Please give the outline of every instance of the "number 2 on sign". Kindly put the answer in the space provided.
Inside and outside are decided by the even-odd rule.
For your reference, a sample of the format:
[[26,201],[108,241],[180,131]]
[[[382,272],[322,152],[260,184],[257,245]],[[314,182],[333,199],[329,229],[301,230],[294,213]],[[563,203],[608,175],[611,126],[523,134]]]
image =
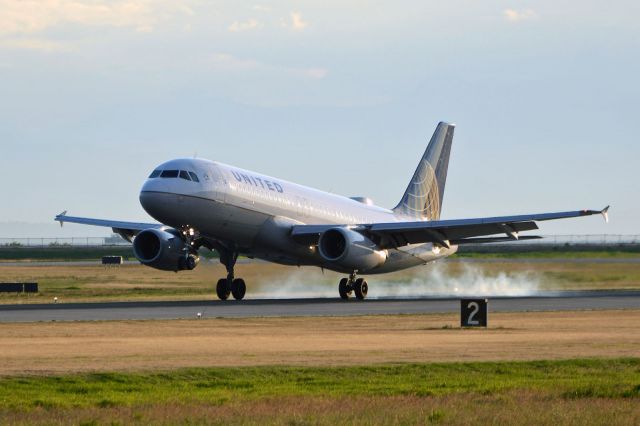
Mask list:
[[479,322],[475,317],[479,310],[479,306],[477,302],[470,302],[467,306],[467,308],[473,308],[473,309],[470,313],[468,319],[468,324],[471,325],[479,325]]

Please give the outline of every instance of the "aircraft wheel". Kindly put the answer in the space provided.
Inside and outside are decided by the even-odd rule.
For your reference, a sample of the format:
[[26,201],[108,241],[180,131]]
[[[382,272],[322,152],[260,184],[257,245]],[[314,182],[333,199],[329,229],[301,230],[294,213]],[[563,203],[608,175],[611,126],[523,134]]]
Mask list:
[[222,278],[218,280],[216,287],[216,291],[217,295],[220,300],[227,300],[230,294],[230,292],[227,285],[227,279],[223,278]]
[[352,290],[347,278],[342,278],[339,283],[339,292],[341,299],[346,300],[351,296]]
[[193,255],[189,255],[185,260],[185,263],[186,269],[191,270],[195,269],[196,265],[197,267],[198,262],[197,258]]
[[246,285],[244,280],[240,278],[233,280],[231,293],[232,291],[233,297],[237,300],[242,300],[245,295],[246,291]]
[[355,281],[354,288],[355,294],[358,299],[362,300],[366,298],[368,291],[368,286],[367,281],[362,278],[360,278]]

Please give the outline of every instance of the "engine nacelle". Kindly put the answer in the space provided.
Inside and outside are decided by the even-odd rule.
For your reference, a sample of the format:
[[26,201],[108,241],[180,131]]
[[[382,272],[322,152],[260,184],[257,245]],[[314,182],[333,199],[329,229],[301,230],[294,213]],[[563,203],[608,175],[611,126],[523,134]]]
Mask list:
[[191,253],[185,257],[185,251],[186,243],[181,237],[178,231],[173,230],[148,229],[139,233],[133,240],[133,246],[134,254],[139,261],[143,264],[157,269],[170,271],[187,270],[195,269],[199,261],[197,254]]
[[338,265],[345,270],[350,272],[356,270],[360,272],[365,272],[369,270],[382,265],[387,260],[387,254],[385,250],[379,250],[375,243],[356,231],[341,227],[336,227],[323,232],[320,236],[318,243],[318,249],[321,256],[325,261]]

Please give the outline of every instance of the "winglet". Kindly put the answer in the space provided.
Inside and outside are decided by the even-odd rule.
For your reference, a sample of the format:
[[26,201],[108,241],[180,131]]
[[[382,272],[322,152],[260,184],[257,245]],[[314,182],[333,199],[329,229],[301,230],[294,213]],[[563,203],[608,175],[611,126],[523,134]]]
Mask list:
[[606,223],[608,223],[609,222],[608,211],[610,207],[609,205],[600,211],[600,213],[603,217]]
[[60,226],[63,227],[64,221],[63,219],[66,215],[68,211],[66,210],[56,216],[55,220],[60,222]]

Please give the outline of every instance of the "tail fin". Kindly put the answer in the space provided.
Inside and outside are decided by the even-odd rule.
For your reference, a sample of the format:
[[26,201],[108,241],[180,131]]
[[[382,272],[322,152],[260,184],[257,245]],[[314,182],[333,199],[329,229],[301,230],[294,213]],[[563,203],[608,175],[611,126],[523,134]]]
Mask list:
[[441,211],[451,147],[455,125],[440,121],[419,164],[402,198],[393,211],[398,214],[409,216],[418,220],[435,220],[439,219]]

